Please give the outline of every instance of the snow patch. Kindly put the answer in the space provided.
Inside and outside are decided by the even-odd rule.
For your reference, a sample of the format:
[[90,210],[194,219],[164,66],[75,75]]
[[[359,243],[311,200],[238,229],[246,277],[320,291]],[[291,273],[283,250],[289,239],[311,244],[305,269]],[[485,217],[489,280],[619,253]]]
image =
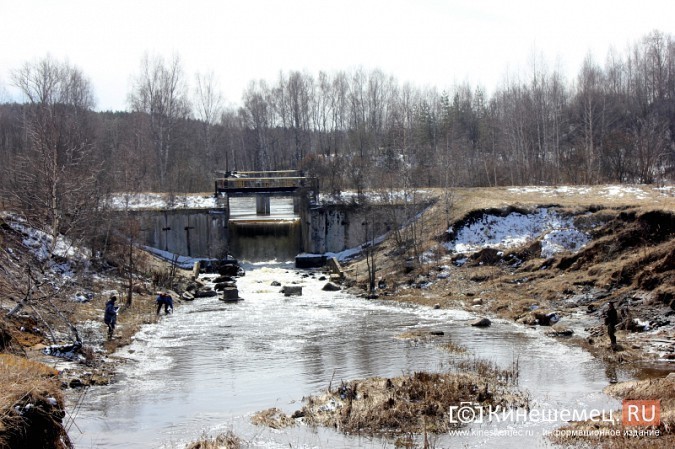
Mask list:
[[189,270],[193,268],[195,263],[199,261],[212,260],[212,259],[198,258],[183,256],[151,247],[147,246],[142,246],[142,249],[158,257],[159,258],[172,263],[175,263],[178,268]]
[[108,204],[112,209],[119,210],[174,209],[205,209],[218,208],[217,199],[214,195],[194,194],[178,194],[172,195],[164,193],[118,193],[112,195],[108,200]]
[[[54,237],[48,233],[38,229],[33,228],[23,219],[13,214],[5,213],[3,216],[4,221],[14,230],[22,234],[23,238],[21,243],[41,262],[45,262],[50,270],[54,273],[60,275],[63,281],[68,281],[74,277],[73,268],[73,263],[81,263],[85,265],[90,261],[90,251],[77,246],[70,240],[61,235],[56,237],[56,242],[54,245]],[[49,252],[53,245],[53,254]]]
[[411,203],[413,200],[422,201],[428,196],[430,192],[425,190],[407,191],[402,190],[388,191],[375,191],[359,193],[355,191],[343,191],[338,194],[320,194],[318,199],[321,204],[329,204],[360,203],[362,199],[371,204],[384,204],[400,202],[406,202]]
[[647,199],[655,192],[661,195],[667,195],[672,193],[672,186],[658,187],[622,185],[609,185],[603,187],[594,189],[586,186],[528,186],[508,188],[506,191],[517,194],[522,194],[535,193],[544,196],[552,197],[559,196],[571,196],[575,195],[580,196],[594,194],[600,197],[611,198],[618,198],[631,197],[642,200]]
[[515,212],[503,217],[494,215],[483,215],[480,219],[457,230],[448,229],[451,234],[454,230],[455,239],[445,245],[448,250],[461,253],[471,253],[487,247],[504,248],[515,247],[537,239],[541,239],[542,249],[541,257],[547,258],[562,251],[577,251],[586,245],[590,239],[587,234],[575,228],[572,218],[563,216],[546,208],[540,208],[530,214],[523,214]]

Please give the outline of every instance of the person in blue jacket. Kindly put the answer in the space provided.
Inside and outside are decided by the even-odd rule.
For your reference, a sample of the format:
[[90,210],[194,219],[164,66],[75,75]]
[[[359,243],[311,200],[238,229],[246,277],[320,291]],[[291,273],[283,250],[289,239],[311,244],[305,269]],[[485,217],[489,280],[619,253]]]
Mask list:
[[173,300],[169,293],[165,291],[159,293],[158,297],[156,298],[157,308],[157,312],[158,316],[163,305],[164,306],[165,314],[169,314],[173,312]]
[[116,321],[119,307],[115,305],[117,299],[114,294],[106,303],[105,311],[104,316],[104,322],[108,328],[108,340],[112,339],[113,337],[114,330],[116,326]]

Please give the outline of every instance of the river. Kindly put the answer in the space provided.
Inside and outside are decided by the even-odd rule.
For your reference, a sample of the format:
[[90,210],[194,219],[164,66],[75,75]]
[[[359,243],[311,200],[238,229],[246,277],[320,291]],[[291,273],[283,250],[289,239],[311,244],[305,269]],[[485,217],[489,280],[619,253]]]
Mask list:
[[[375,376],[395,376],[420,370],[440,371],[452,368],[452,360],[459,357],[439,348],[439,343],[451,341],[467,348],[470,354],[509,368],[516,358],[519,362],[519,387],[530,394],[533,404],[541,408],[560,410],[619,409],[619,402],[600,393],[609,381],[604,365],[584,351],[543,335],[543,331],[496,320],[490,328],[476,329],[466,323],[474,317],[465,311],[439,310],[393,302],[357,298],[343,292],[324,292],[321,280],[286,263],[245,264],[246,275],[237,281],[243,302],[225,303],[210,297],[179,305],[174,314],[142,329],[132,344],[114,355],[124,360],[115,384],[89,388],[78,409],[70,411],[77,416],[69,433],[77,448],[184,448],[189,441],[230,430],[254,448],[394,448],[393,442],[377,438],[345,436],[330,429],[312,429],[301,425],[279,431],[250,424],[252,413],[275,406],[289,413],[301,408],[301,399],[345,380]],[[514,430],[522,435],[505,438],[496,434],[433,437],[434,447],[548,447],[543,433],[554,429],[560,422],[495,422],[471,428],[482,430]],[[396,337],[406,331],[444,331],[433,343],[414,342]],[[286,297],[271,282],[303,286],[303,296]],[[79,397],[71,395],[71,407]]]

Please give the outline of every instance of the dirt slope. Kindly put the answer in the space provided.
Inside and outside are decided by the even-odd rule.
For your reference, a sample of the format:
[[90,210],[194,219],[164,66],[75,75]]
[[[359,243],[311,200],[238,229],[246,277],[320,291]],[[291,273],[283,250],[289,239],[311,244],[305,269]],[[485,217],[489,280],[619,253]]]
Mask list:
[[[555,330],[572,330],[579,343],[609,358],[602,316],[608,301],[614,300],[623,317],[619,332],[623,358],[644,357],[666,359],[675,359],[675,225],[675,190],[644,187],[592,187],[458,189],[453,192],[451,215],[446,215],[440,191],[439,202],[424,215],[418,227],[425,226],[418,243],[420,258],[411,266],[411,249],[403,253],[393,240],[386,240],[376,251],[377,277],[385,287],[376,292],[380,297],[443,307],[463,307],[481,315],[502,317],[529,325],[541,324],[543,316],[554,312],[560,320]],[[448,230],[456,230],[486,215],[528,214],[539,208],[545,208],[570,219],[576,229],[586,234],[589,240],[580,250],[559,252],[548,258],[542,257],[543,238],[533,238],[518,246],[508,248],[486,247],[479,251],[459,254],[448,250],[448,241],[454,237]],[[364,288],[367,269],[365,259],[353,263],[348,272],[352,281]]]

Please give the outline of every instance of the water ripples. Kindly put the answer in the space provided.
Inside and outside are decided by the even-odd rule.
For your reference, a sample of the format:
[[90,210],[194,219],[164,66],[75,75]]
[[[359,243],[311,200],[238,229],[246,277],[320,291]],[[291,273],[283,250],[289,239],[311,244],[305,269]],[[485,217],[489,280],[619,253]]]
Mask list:
[[[204,430],[213,431],[229,424],[237,434],[263,448],[286,447],[389,447],[387,442],[349,438],[327,430],[310,431],[302,428],[280,432],[272,432],[252,426],[248,419],[252,412],[276,406],[290,412],[298,408],[301,397],[322,391],[332,382],[372,376],[394,376],[421,370],[437,371],[449,367],[450,360],[459,356],[439,350],[436,344],[406,341],[396,337],[407,331],[441,330],[445,333],[436,342],[451,341],[466,347],[470,352],[508,368],[517,358],[521,367],[521,384],[526,389],[536,391],[540,401],[553,404],[586,402],[601,403],[607,399],[596,393],[606,380],[591,357],[577,349],[567,347],[539,333],[498,320],[488,329],[471,328],[466,322],[474,316],[464,311],[436,310],[425,307],[359,299],[340,292],[325,292],[321,290],[325,282],[296,271],[288,264],[248,265],[246,275],[237,282],[243,301],[226,305],[215,298],[203,298],[181,305],[174,315],[163,317],[160,323],[144,327],[133,344],[117,354],[130,362],[121,367],[120,381],[112,386],[92,388],[76,422],[84,433],[76,440],[77,447],[174,448],[199,437]],[[283,297],[279,287],[271,287],[272,280],[303,287],[303,296]]]

